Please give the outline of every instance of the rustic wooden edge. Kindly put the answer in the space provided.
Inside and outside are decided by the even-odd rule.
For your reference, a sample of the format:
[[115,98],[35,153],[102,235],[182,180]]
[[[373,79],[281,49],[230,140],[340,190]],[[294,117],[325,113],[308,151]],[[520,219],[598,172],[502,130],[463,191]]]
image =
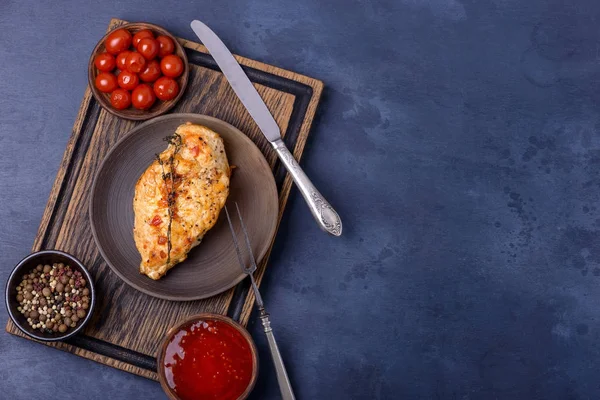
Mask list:
[[[287,70],[234,54],[234,56],[238,62],[242,65],[255,68],[272,74],[278,76],[294,80],[305,84],[312,87],[317,93],[319,98],[324,86],[323,82],[317,79],[300,74]],[[207,54],[210,54],[204,45],[184,39],[178,38],[179,42],[185,47]],[[318,97],[315,106],[315,111],[318,101]]]
[[[88,85],[85,90],[83,99],[54,182],[31,251],[40,251],[46,234],[51,223],[55,208],[68,170],[68,166],[75,150],[91,103],[92,94]],[[322,81],[240,56],[234,55],[240,64],[282,77],[299,82],[311,87],[313,91],[308,107],[305,113],[296,144],[292,152],[297,160],[300,161],[324,86]],[[21,332],[9,319],[5,328],[8,333],[43,344],[54,347],[109,366],[154,380],[159,380],[156,372],[143,368],[63,342],[41,342],[33,339]],[[291,176],[287,173],[281,189],[279,200],[278,230],[292,184]],[[239,320],[241,325],[246,326],[252,311],[255,299],[252,292],[248,290]],[[260,264],[255,275],[258,285],[262,281],[266,267],[276,236],[275,236],[263,260]],[[204,53],[209,54],[205,46],[183,39],[177,39],[185,47]],[[107,32],[128,21],[112,18],[106,31]],[[234,289],[229,289],[227,302],[230,306],[234,293]]]
[[[305,117],[304,121],[301,127],[293,154],[297,161],[300,162],[306,143],[309,131],[312,124],[313,117],[309,120]],[[278,232],[281,221],[289,195],[293,181],[291,175],[287,172],[281,191],[278,220],[276,232]],[[254,305],[255,299],[254,292],[249,290],[239,320],[243,326],[247,326]],[[314,116],[323,90],[323,82],[309,78],[308,79],[316,81],[316,87],[313,86],[313,95],[309,104],[306,114]],[[266,264],[270,257],[276,235],[267,252],[264,257],[264,260],[255,273],[255,278],[258,286],[260,286],[266,270]]]
[[[86,119],[87,113],[93,96],[89,85],[87,85],[84,92],[84,96],[75,120],[70,137],[67,143],[66,149],[64,153],[44,211],[32,248],[32,252],[39,251],[44,240],[45,234],[50,224],[59,195],[63,185],[63,182],[68,171],[68,166],[75,150],[75,146],[82,132],[82,126]],[[106,33],[112,30],[118,20],[113,18],[106,29]]]
[[86,86],[82,103],[77,116],[61,162],[46,205],[32,248],[32,253],[41,249],[45,234],[50,224],[63,182],[68,171],[68,166],[75,150],[76,144],[82,132],[82,126],[86,118],[87,112],[91,102],[92,94],[90,88]]
[[146,369],[143,369],[125,362],[75,346],[64,342],[44,342],[33,339],[21,332],[9,319],[5,331],[14,335],[43,345],[47,345],[76,355],[103,364],[150,379],[157,381],[158,377],[157,373]]

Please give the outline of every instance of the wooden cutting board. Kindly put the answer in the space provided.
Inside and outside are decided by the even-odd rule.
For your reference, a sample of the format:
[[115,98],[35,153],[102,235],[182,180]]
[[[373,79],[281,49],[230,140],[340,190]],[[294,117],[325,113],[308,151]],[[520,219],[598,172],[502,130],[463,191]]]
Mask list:
[[[32,250],[57,249],[73,254],[86,265],[94,277],[98,293],[98,302],[92,319],[83,333],[65,342],[45,344],[151,379],[157,379],[155,355],[168,328],[188,316],[202,312],[210,312],[228,315],[246,325],[254,303],[254,297],[246,281],[221,294],[208,299],[190,302],[173,302],[150,297],[128,286],[112,272],[99,253],[91,234],[88,213],[90,188],[97,169],[110,148],[140,122],[122,120],[102,109],[92,96],[89,86],[86,91],[45,210]],[[250,137],[263,153],[273,170],[279,193],[279,221],[284,210],[292,182],[256,125],[235,94],[204,46],[179,38],[186,50],[190,65],[190,80],[184,97],[171,112],[191,112],[217,117],[235,126]],[[285,142],[299,161],[324,87],[321,81],[236,55],[279,125]],[[260,283],[268,264],[270,250],[256,272],[257,283]],[[10,320],[5,328],[9,333],[26,338]],[[109,30],[128,22],[119,19],[111,19]]]

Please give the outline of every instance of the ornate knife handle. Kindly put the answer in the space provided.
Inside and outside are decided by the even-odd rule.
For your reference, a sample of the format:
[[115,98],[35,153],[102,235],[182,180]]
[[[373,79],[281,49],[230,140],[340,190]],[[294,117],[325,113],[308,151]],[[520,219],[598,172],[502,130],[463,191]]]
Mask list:
[[272,144],[278,155],[289,172],[308,205],[311,212],[315,219],[323,230],[335,236],[340,236],[342,232],[342,225],[341,220],[338,214],[315,187],[299,165],[282,140],[276,140]]

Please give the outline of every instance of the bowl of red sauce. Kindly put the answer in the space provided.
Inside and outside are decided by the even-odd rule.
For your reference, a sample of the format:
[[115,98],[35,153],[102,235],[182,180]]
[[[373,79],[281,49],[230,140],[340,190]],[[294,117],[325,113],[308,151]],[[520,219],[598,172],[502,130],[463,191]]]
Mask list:
[[255,344],[247,330],[231,319],[220,314],[203,313],[191,317],[169,330],[158,355],[158,370],[159,380],[164,391],[173,400],[210,399],[229,400],[246,399],[254,387],[258,373],[258,356]]

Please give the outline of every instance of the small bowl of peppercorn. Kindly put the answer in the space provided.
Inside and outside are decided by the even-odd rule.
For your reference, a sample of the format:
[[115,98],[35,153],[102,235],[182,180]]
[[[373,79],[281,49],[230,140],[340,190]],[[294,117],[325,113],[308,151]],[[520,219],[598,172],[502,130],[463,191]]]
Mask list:
[[95,302],[95,293],[92,277],[80,261],[71,255],[57,250],[43,250],[29,255],[19,262],[10,275],[6,286],[5,299],[9,316],[21,331],[35,339],[42,341],[59,341],[67,339],[81,331],[92,315]]

